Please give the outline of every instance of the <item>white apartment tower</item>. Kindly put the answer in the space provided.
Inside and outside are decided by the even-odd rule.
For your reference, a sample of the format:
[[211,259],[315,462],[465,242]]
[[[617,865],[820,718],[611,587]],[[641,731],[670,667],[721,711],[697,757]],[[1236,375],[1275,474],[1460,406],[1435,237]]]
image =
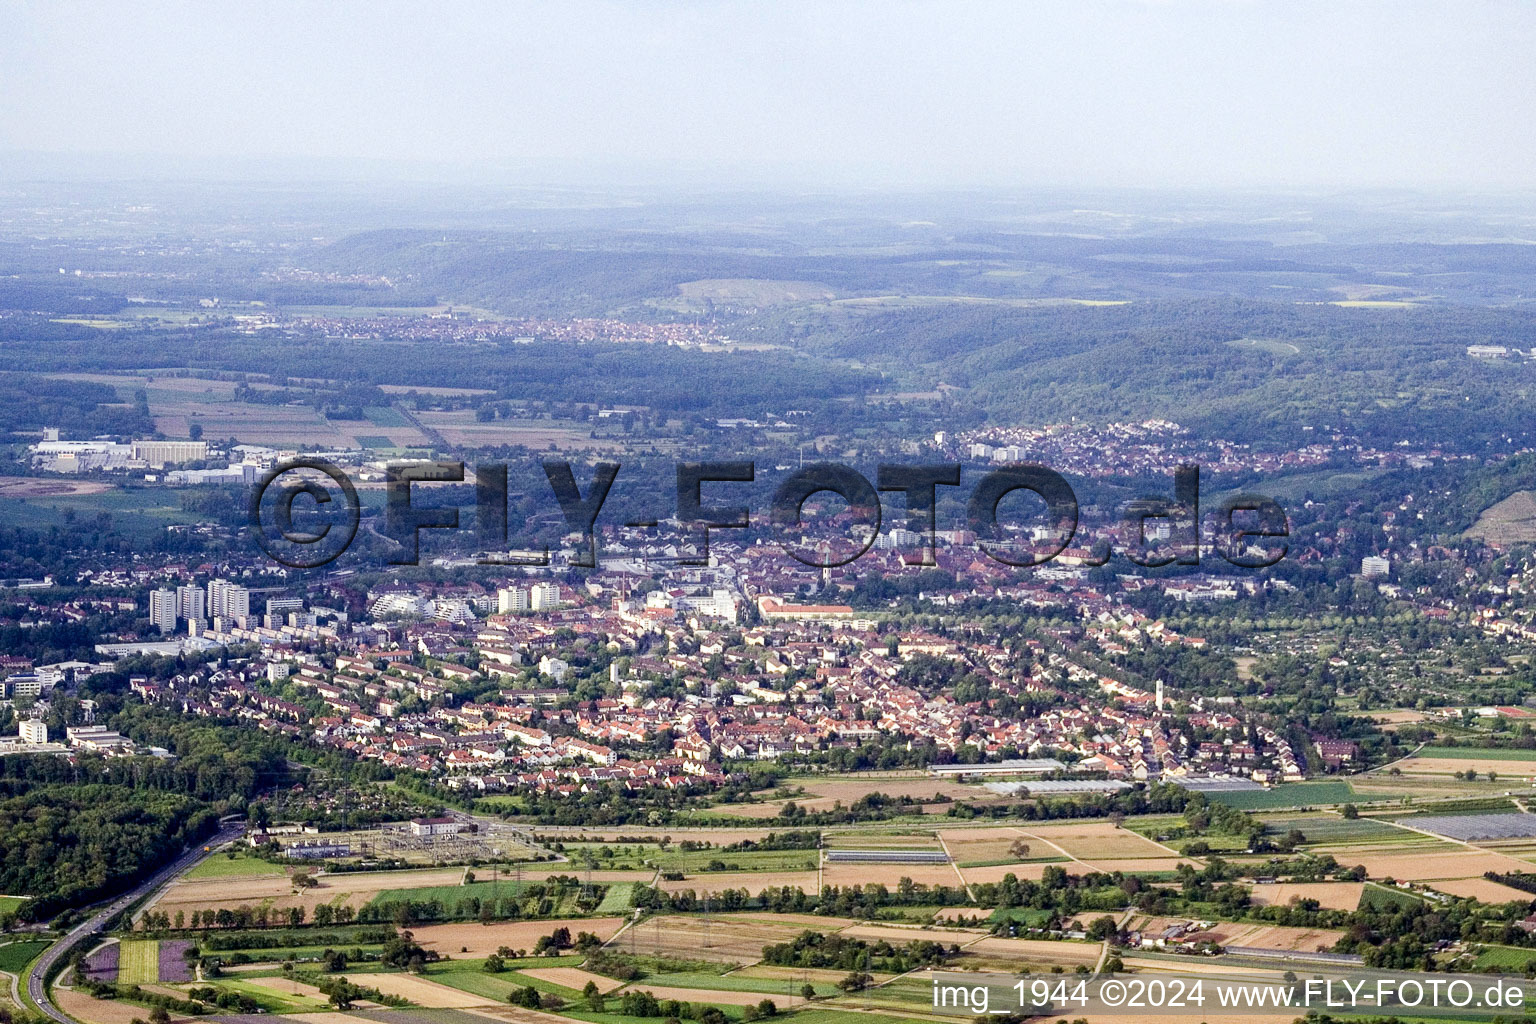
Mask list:
[[530,595],[527,589],[519,587],[508,587],[498,590],[498,613],[503,614],[513,614],[526,612],[531,610]]
[[162,634],[175,632],[177,621],[177,592],[167,589],[158,589],[150,593],[149,600],[149,617],[151,624],[158,628]]
[[202,588],[194,584],[179,586],[176,591],[177,614],[181,618],[190,622],[205,619],[205,594]]
[[250,612],[250,597],[248,589],[224,580],[214,580],[209,582],[207,590],[207,613],[216,618],[229,619],[248,616]]
[[1390,576],[1391,563],[1390,559],[1382,556],[1367,556],[1362,559],[1361,566],[1361,575],[1368,579]]

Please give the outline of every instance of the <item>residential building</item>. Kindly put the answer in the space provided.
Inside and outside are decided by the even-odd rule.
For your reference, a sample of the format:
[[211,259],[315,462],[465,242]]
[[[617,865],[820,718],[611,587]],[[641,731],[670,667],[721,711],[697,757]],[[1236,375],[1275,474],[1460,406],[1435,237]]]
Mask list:
[[213,617],[227,619],[237,619],[250,615],[250,597],[248,589],[225,580],[213,580],[208,583],[207,613]]
[[1361,566],[1361,575],[1367,579],[1372,578],[1387,577],[1390,573],[1391,564],[1390,559],[1380,556],[1367,556],[1362,559]]
[[149,617],[151,624],[164,633],[171,633],[175,631],[178,617],[177,592],[169,589],[157,589],[149,594]]
[[200,587],[194,584],[179,586],[176,590],[177,615],[188,622],[204,620],[205,616],[205,591]]

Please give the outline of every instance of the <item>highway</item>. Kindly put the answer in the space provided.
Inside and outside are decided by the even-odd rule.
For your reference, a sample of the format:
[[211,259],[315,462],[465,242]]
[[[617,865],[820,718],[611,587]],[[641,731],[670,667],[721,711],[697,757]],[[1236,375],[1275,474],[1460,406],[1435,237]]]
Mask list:
[[153,892],[179,874],[190,869],[220,846],[243,835],[246,825],[241,821],[226,824],[213,836],[190,849],[137,887],[98,909],[89,919],[76,926],[34,961],[25,980],[29,997],[46,1015],[61,1024],[77,1023],[52,1004],[47,992],[46,979],[52,968],[84,939],[102,929],[108,921],[138,900]]

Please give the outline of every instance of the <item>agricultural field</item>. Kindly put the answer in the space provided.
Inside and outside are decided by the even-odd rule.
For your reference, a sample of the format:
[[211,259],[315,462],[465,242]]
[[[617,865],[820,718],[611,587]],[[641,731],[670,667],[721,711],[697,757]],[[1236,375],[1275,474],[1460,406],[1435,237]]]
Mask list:
[[[1021,880],[1032,880],[1037,881],[1042,878],[1046,869],[1052,865],[1063,867],[1070,871],[1074,869],[1074,864],[1065,859],[1053,862],[1035,861],[1020,863],[992,864],[976,867],[964,867],[959,869],[967,884],[996,883],[1010,874]],[[1085,869],[1079,866],[1075,869],[1080,872]]]
[[1484,777],[1493,772],[1496,781],[1508,789],[1511,784],[1526,783],[1536,778],[1536,762],[1508,756],[1512,751],[1491,751],[1481,756],[1453,757],[1414,757],[1406,760],[1398,766],[1405,776],[1449,776],[1471,770]]
[[1353,844],[1396,841],[1403,837],[1403,830],[1387,822],[1364,817],[1351,820],[1339,816],[1261,817],[1272,832],[1283,834],[1293,829],[1301,831],[1306,837],[1308,844],[1313,846],[1346,847]]
[[1536,950],[1527,948],[1492,945],[1478,947],[1472,969],[1479,971],[1503,971],[1524,972],[1536,959]]
[[459,1008],[484,1004],[485,998],[435,981],[406,974],[369,974],[366,978],[366,985],[377,988],[384,994],[402,997],[416,1005],[428,1008]]
[[52,943],[47,940],[14,939],[0,944],[0,970],[15,974],[21,972],[28,963]]
[[577,967],[519,967],[517,969],[519,975],[578,991],[582,990],[589,981],[597,986],[600,992],[608,992],[621,987],[622,983],[618,980],[584,970]]
[[234,992],[251,997],[268,1013],[324,1012],[332,1008],[325,995],[316,986],[296,980],[273,977],[269,978],[237,979],[220,979],[214,987],[224,991]]
[[119,487],[88,481],[56,481],[50,478],[13,486],[8,492],[0,493],[0,526],[18,526],[32,528],[69,528],[82,521],[90,521],[103,512],[109,514],[115,527],[132,536],[145,537],[157,534],[170,524],[194,524],[205,517],[182,509],[177,491],[155,487]]
[[1341,781],[1315,781],[1283,784],[1266,790],[1232,791],[1213,792],[1208,795],[1211,800],[1245,811],[1255,811],[1339,804],[1371,799],[1357,793],[1350,783]]
[[[314,445],[324,448],[361,446],[357,440],[359,434],[384,435],[397,447],[425,446],[429,440],[397,409],[389,406],[365,409],[365,420],[329,420],[311,406],[244,402],[235,399],[236,382],[206,378],[147,374],[100,374],[70,373],[51,375],[57,378],[107,384],[116,388],[123,401],[131,401],[136,391],[143,390],[158,431],[173,439],[188,438],[192,422],[202,425],[207,440],[287,447]],[[272,390],[274,386],[260,383],[249,385],[255,390]]]
[[1483,511],[1474,523],[1465,532],[1468,537],[1481,539],[1493,545],[1506,545],[1536,541],[1536,495],[1526,489],[1514,493]]
[[[818,889],[818,871],[811,870],[784,872],[761,871],[749,872],[708,872],[685,876],[682,880],[661,879],[657,884],[665,892],[692,890],[702,897],[705,893],[716,893],[729,889],[744,889],[754,896],[768,888],[799,887],[808,892]],[[845,867],[877,867],[868,865],[845,865]],[[829,874],[826,884],[843,884],[833,882]],[[866,876],[861,881],[871,880],[874,876]],[[890,883],[893,887],[898,879],[893,878]],[[951,871],[950,878],[952,883],[955,877]]]
[[1468,878],[1462,879],[1435,881],[1432,888],[1450,895],[1465,898],[1472,898],[1484,903],[1493,904],[1517,901],[1527,903],[1534,899],[1533,894],[1484,878]]
[[233,857],[227,854],[209,857],[197,865],[183,877],[190,879],[222,878],[236,876],[246,876],[287,875],[292,869],[251,856],[236,853]]
[[438,902],[446,906],[451,906],[459,901],[472,898],[482,900],[508,897],[525,893],[531,882],[506,879],[489,880],[425,886],[411,886],[379,890],[368,903],[374,905],[407,902]]
[[1536,839],[1536,815],[1525,813],[1503,812],[1504,813],[1417,816],[1408,820],[1414,828],[1463,841],[1521,842]]
[[[960,947],[956,969],[1046,973],[1094,966],[1104,949],[1100,943],[989,934],[994,922],[1010,920],[1034,928],[1052,917],[1050,911],[920,901],[872,910],[865,921],[772,912],[658,913],[626,928],[635,893],[643,886],[697,894],[787,886],[814,893],[822,886],[898,886],[902,878],[953,890],[1013,876],[1038,880],[1052,864],[1076,874],[1118,871],[1154,884],[1175,878],[1181,864],[1199,868],[1207,861],[1178,854],[1179,840],[1156,839],[1185,826],[1183,816],[1161,815],[1126,820],[1076,819],[973,824],[917,819],[821,830],[821,848],[725,851],[728,844],[765,838],[769,829],[559,830],[540,838],[570,859],[559,864],[522,867],[521,889],[559,874],[572,879],[547,917],[506,921],[415,924],[413,938],[445,958],[412,975],[362,960],[345,972],[357,982],[410,1001],[411,1008],[330,1012],[311,975],[293,979],[279,975],[274,951],[251,951],[258,962],[231,967],[218,985],[254,997],[268,1013],[324,1024],[450,1024],[462,1017],[495,1017],[511,1024],[553,1024],[573,1017],[594,1024],[632,1024],[613,1015],[587,1011],[580,992],[591,981],[613,1001],[627,990],[720,1006],[735,1015],[766,996],[788,1011],[800,1006],[799,988],[809,981],[821,1001],[802,1013],[835,1024],[840,1017],[918,1015],[928,1010],[928,980],[921,971],[848,996],[835,987],[843,972],[802,970],[760,963],[764,945],[790,941],[806,930],[898,945],[926,939]],[[1483,872],[1529,869],[1536,858],[1536,837],[1507,837],[1508,850],[1459,843],[1418,831],[1413,805],[1392,810],[1414,826],[1397,825],[1379,808],[1353,820],[1318,808],[1354,791],[1348,781],[1280,787],[1292,797],[1257,814],[1272,834],[1301,830],[1309,853],[1330,853],[1344,865],[1363,864],[1374,881],[1246,883],[1256,907],[1313,903],[1328,911],[1349,912],[1360,906],[1424,905],[1430,897],[1380,885],[1382,879],[1408,880],[1456,897],[1499,903],[1533,898],[1482,877]],[[297,892],[284,869],[244,856],[215,856],[166,890],[157,909],[175,911],[218,896],[272,907],[348,903],[356,908],[409,901],[454,907],[463,899],[510,895],[520,884],[506,874],[493,883],[486,867],[318,875],[317,889]],[[1302,951],[1331,950],[1343,930],[1223,920],[1215,904],[1191,904],[1167,920],[1214,920],[1200,935],[1224,946]],[[486,957],[503,948],[531,950],[540,939],[561,928],[594,934],[619,961],[633,954],[647,974],[630,982],[594,972],[613,968],[580,954],[515,960],[495,974],[483,970]],[[121,976],[167,986],[166,963],[180,955],[170,944],[129,937],[122,948]],[[826,850],[945,851],[950,864],[822,863]],[[527,987],[567,1001],[559,1015],[513,1007],[508,999]],[[582,916],[574,903],[589,862],[600,902],[593,917]],[[899,784],[933,786],[935,781],[889,772],[858,781],[869,790]],[[1123,904],[1068,915],[1078,927],[1104,916],[1121,918]],[[1133,970],[1173,969],[1172,958],[1126,955]],[[1470,822],[1488,806],[1482,797],[1445,805]],[[1220,969],[1222,964],[1178,958],[1177,969]],[[293,948],[281,955],[314,958],[321,950]],[[132,1024],[105,1017],[86,1017],[86,1024]]]
[[883,832],[871,830],[849,830],[823,833],[822,841],[825,849],[849,849],[872,850],[878,849],[939,851],[943,848],[939,836],[927,831],[895,832]]
[[920,885],[957,887],[962,884],[961,876],[953,864],[852,863],[827,863],[822,870],[822,884],[847,887],[857,885],[882,884],[890,888],[896,888],[904,877]]
[[[1019,834],[1029,842],[1032,856],[1053,851],[1091,869],[1105,871],[1156,872],[1176,870],[1181,861],[1176,851],[1155,841],[1132,829],[1118,828],[1106,821],[1073,821],[1060,823],[1030,823],[1018,829]],[[1186,857],[1185,862],[1198,865],[1198,860]]]
[[1281,883],[1265,885],[1254,885],[1251,892],[1253,903],[1262,906],[1285,906],[1296,900],[1315,900],[1322,908],[1346,911],[1353,911],[1360,905],[1365,883],[1351,882],[1323,882],[1319,883]]
[[1366,884],[1361,897],[1361,905],[1381,909],[1418,905],[1424,902],[1423,897],[1395,888],[1372,882]]
[[1390,878],[1399,880],[1424,881],[1477,878],[1489,871],[1503,873],[1528,870],[1531,863],[1499,854],[1458,847],[1448,852],[1364,855],[1350,858],[1351,862],[1363,865],[1372,879]]
[[1100,951],[1099,943],[1069,942],[984,936],[962,944],[967,953],[976,956],[980,969],[988,969],[988,965],[995,965],[1005,970],[1014,965],[1063,966],[1069,969],[1080,964],[1090,966],[1097,961]]
[[[685,841],[716,848],[748,840],[760,840],[773,833],[782,832],[794,826],[777,823],[770,827],[681,827],[663,829],[637,828],[618,830],[592,829],[566,830],[560,835],[565,844],[613,844],[615,849],[657,846],[664,840],[671,846],[680,848]],[[554,842],[555,836],[545,836],[546,840]]]
[[120,944],[118,975],[121,982],[131,984],[154,983],[160,981],[159,964],[159,942],[151,939],[125,939]]
[[802,777],[785,780],[784,786],[803,788],[804,793],[792,797],[767,799],[760,802],[716,805],[712,810],[719,815],[758,819],[776,818],[789,802],[808,811],[826,811],[839,804],[847,806],[872,793],[881,793],[894,798],[909,797],[922,803],[912,808],[913,813],[943,813],[956,799],[973,803],[1004,800],[979,786],[913,773],[870,772],[844,775]]
[[496,922],[491,924],[467,923],[420,925],[411,928],[414,939],[425,948],[448,956],[482,958],[493,953],[502,945],[517,949],[531,949],[540,938],[564,926],[574,935],[587,930],[607,942],[625,922],[621,916],[600,917]]
[[[620,451],[624,446],[621,441],[612,438],[592,437],[593,426],[573,421],[520,419],[516,418],[479,422],[473,409],[439,411],[427,410],[416,414],[422,425],[442,436],[449,445],[468,447],[522,446],[540,451],[554,449],[565,451]],[[397,431],[390,430],[385,432],[394,437]]]
[[600,914],[616,913],[628,910],[632,906],[635,890],[635,883],[627,882],[620,882],[609,885],[604,894],[603,898],[595,909],[595,913]]
[[820,924],[810,924],[806,920],[765,914],[720,914],[705,918],[698,916],[659,915],[628,931],[614,944],[616,948],[643,956],[658,956],[679,959],[748,963],[760,960],[764,945],[787,942],[808,928],[827,931],[837,927],[836,919],[816,919]]
[[464,871],[456,868],[414,871],[368,872],[318,875],[316,887],[300,891],[294,888],[287,874],[271,875],[181,878],[165,889],[153,905],[155,909],[169,913],[225,909],[247,906],[279,910],[302,906],[308,915],[322,903],[334,906],[349,905],[358,910],[383,892],[393,889],[459,885]]
[[1253,947],[1302,951],[1327,951],[1345,936],[1344,931],[1239,923],[1219,923],[1207,933],[1213,940],[1224,946]]
[[556,983],[537,978],[518,970],[493,975],[460,967],[456,969],[433,969],[428,971],[431,981],[440,991],[434,993],[418,991],[416,995],[430,1000],[417,1003],[422,1006],[441,1008],[452,1006],[458,1007],[504,1005],[515,991],[529,985],[543,992],[553,992],[568,997],[573,994]]
[[569,868],[571,873],[584,873],[588,855],[598,870],[629,870],[656,869],[694,873],[722,869],[709,867],[714,862],[726,864],[725,870],[756,871],[785,871],[814,869],[818,860],[817,849],[731,851],[720,848],[730,844],[720,843],[705,849],[686,850],[674,842],[664,850],[658,845],[625,843],[609,844],[565,843],[563,852],[572,862]]
[[[1011,827],[1002,828],[948,829],[939,831],[938,837],[954,862],[962,869],[1015,864],[1064,862],[1069,859],[1065,854],[1053,847],[1025,835],[1018,829]],[[1021,858],[1013,853],[1028,846],[1027,854]]]
[[56,1006],[70,1016],[87,1024],[133,1024],[134,1019],[143,1020],[148,1015],[144,1007],[118,1000],[97,1000],[81,990],[56,984],[51,991],[52,999]]
[[1497,759],[1511,761],[1536,762],[1536,750],[1504,748],[1447,747],[1427,746],[1417,752],[1416,757],[1430,759],[1464,760]]

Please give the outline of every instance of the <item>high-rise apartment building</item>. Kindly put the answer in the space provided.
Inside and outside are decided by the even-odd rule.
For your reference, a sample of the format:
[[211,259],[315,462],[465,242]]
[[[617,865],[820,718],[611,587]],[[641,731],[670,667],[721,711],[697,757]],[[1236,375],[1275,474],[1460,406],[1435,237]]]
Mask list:
[[150,593],[149,600],[149,618],[151,623],[163,633],[171,633],[175,631],[177,622],[177,595],[175,591],[167,589],[158,589]]
[[250,612],[250,597],[248,589],[224,580],[212,580],[208,585],[207,611],[210,616],[227,619],[248,616]]
[[190,622],[204,620],[206,606],[204,589],[193,584],[179,586],[176,591],[177,614],[181,618]]

